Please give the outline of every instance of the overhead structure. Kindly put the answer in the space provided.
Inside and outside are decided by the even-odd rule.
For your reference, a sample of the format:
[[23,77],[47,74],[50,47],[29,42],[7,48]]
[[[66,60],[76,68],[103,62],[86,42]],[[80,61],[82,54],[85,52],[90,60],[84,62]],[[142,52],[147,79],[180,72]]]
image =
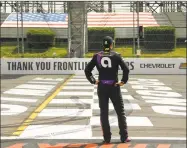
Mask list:
[[86,41],[87,43],[87,6],[86,2],[75,1],[73,2],[68,2],[68,37],[68,41],[69,57],[83,57],[85,53],[87,48],[86,45],[87,47]]
[[178,1],[177,4],[177,12],[186,12],[187,10],[187,1]]
[[[154,13],[167,12],[186,12],[187,5],[187,1],[139,1],[139,12],[150,12]],[[23,11],[26,12],[30,12],[34,13],[37,12],[38,8],[42,7],[45,8],[46,12],[51,13],[62,13],[67,12],[67,1],[45,1],[47,2],[41,1],[23,1]],[[135,5],[138,3],[135,1],[129,2],[123,1],[125,2],[105,1],[87,1],[88,9],[89,12],[115,12],[115,9],[121,9],[125,7],[128,10],[123,12],[127,12],[130,8],[130,12],[133,12],[133,5]],[[17,1],[1,1],[0,3],[2,7],[1,8],[1,12],[4,13],[8,13],[15,12],[14,5]],[[124,4],[126,6],[120,6]],[[129,9],[129,5],[130,3],[130,7]]]
[[[154,13],[171,12],[186,12],[187,4],[187,2],[183,1],[148,1],[144,2],[130,2],[130,11],[133,12],[133,7],[135,4],[136,11],[139,10],[139,12],[149,12]],[[137,7],[137,3],[139,3],[139,7]]]
[[[22,4],[23,8],[23,12],[27,12],[34,13],[38,12],[38,11],[41,7],[46,9],[46,13],[51,13],[66,12],[66,8],[67,2],[60,1],[54,2],[56,1],[45,1],[47,2],[41,1],[23,1]],[[1,11],[4,13],[5,13],[9,12],[7,13],[15,12],[15,8],[14,10],[15,5],[14,4],[18,1],[1,1],[2,7]]]

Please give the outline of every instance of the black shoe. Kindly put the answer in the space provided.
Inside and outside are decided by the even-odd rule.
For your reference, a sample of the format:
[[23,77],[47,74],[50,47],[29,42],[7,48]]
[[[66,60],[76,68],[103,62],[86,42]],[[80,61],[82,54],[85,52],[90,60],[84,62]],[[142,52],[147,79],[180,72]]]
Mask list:
[[110,139],[105,139],[104,141],[103,139],[103,144],[109,144],[110,143]]
[[124,137],[122,135],[120,139],[122,143],[126,143],[131,141],[132,140],[128,137]]

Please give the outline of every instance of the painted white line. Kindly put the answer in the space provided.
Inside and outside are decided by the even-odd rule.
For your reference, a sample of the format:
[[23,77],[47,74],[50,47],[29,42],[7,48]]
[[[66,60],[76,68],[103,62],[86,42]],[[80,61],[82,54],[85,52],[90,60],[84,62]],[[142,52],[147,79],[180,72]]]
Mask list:
[[[147,140],[154,141],[158,141],[156,140],[162,141],[167,140],[174,141],[178,140],[179,141],[186,141],[186,137],[129,137],[133,140],[145,140],[149,141]],[[13,140],[17,139],[22,140],[30,138],[33,139],[38,139],[35,137],[34,136],[30,137],[26,136],[28,137],[19,137],[13,136],[5,137],[7,136],[2,136],[1,139],[4,140]],[[95,140],[99,139],[103,139],[104,138],[100,136],[98,137],[84,138],[85,140],[90,139],[94,139],[92,140],[96,139]],[[111,138],[115,140],[116,139],[120,140],[119,139],[119,137],[115,136],[114,136]],[[47,137],[47,139],[54,139],[54,137],[49,137],[51,136]],[[86,135],[85,132],[84,134]],[[58,138],[61,139],[63,138]],[[39,139],[41,139],[40,137]],[[57,137],[56,139],[58,139]],[[77,139],[79,139],[78,137]]]
[[8,140],[19,139],[21,137],[15,136],[1,136],[1,140]]
[[84,75],[76,75],[72,78],[75,79],[86,79],[86,76]]
[[155,82],[147,81],[149,82],[144,81],[146,82],[140,81],[129,81],[128,83],[132,85],[146,85],[147,86],[152,85],[150,86],[154,85],[158,85],[161,86],[166,85],[164,83],[160,82]]
[[[132,116],[134,117],[130,116],[128,117],[127,118],[127,125],[130,126],[139,126],[137,127],[143,126],[147,126],[145,127],[149,126],[153,126],[153,125],[150,120],[146,117],[140,117]],[[118,121],[117,116],[109,116],[109,122],[111,126],[119,127],[118,126]],[[98,116],[93,116],[90,121],[91,123],[91,125],[96,126],[100,126],[100,117]]]
[[141,78],[139,78],[129,78],[129,80],[137,80]]
[[36,102],[38,100],[36,99],[21,98],[13,98],[5,97],[1,97],[2,102],[3,101],[7,101],[18,102],[31,102],[29,103],[33,102]]
[[157,113],[169,115],[182,116],[186,116],[186,107],[178,106],[152,106],[152,109]]
[[43,90],[49,90],[54,88],[56,86],[52,85],[37,85],[27,84],[24,84],[20,85],[14,88],[30,89],[34,89]]
[[92,133],[92,131],[91,126],[79,125],[30,125],[30,126],[26,128],[24,132],[20,135],[20,138],[25,137],[29,137],[46,138],[44,137],[50,138],[48,137],[52,138],[71,139],[87,139],[85,138],[91,139]]
[[122,95],[123,100],[136,100],[130,95]]
[[161,97],[146,96],[140,96],[146,101],[144,102],[155,104],[169,105],[178,106],[186,106],[186,99],[175,98]]
[[74,81],[72,82],[88,82],[88,80],[86,79],[75,79],[73,77],[70,81],[70,82]]
[[81,82],[78,82],[70,81],[66,84],[69,85],[84,85],[82,84],[87,85],[93,86],[94,85],[89,82],[83,82],[85,81]]
[[155,90],[172,90],[170,87],[164,86],[148,85],[149,86],[145,85],[132,85],[133,90],[134,89],[135,89],[139,90],[137,89],[143,90],[147,90],[151,88]]
[[67,86],[63,87],[63,90],[71,89],[78,90],[90,90],[90,89],[94,90],[94,87],[92,86]]
[[159,82],[159,80],[157,79],[151,79],[147,78],[149,79],[137,78],[129,78],[131,79],[135,79],[136,81],[143,82]]
[[139,90],[135,91],[138,92],[136,93],[142,96],[144,95],[145,96],[151,96],[166,97],[182,97],[182,95],[178,93],[174,92],[164,91],[148,90]]
[[[124,105],[124,109],[127,110],[132,110],[130,109],[135,110],[141,110],[140,106],[137,104],[129,104],[125,103]],[[98,103],[94,103],[92,107],[92,109],[98,109],[99,110],[100,109]],[[112,103],[109,103],[109,109],[111,110],[112,109],[113,111],[114,108]]]
[[75,117],[73,116],[78,117],[91,117],[92,115],[92,109],[45,109],[37,116],[44,117],[65,117],[63,116],[68,117],[73,117],[71,116]]
[[[158,141],[167,140],[174,140],[185,141],[186,139],[186,137],[129,137],[133,140],[160,140]],[[103,139],[103,137],[92,137],[92,139]],[[117,136],[113,137],[111,138],[113,139],[119,139],[119,137],[115,137]]]
[[54,80],[58,81],[63,81],[65,79],[61,78],[58,78]]
[[18,105],[13,105],[5,104],[1,104],[1,116],[5,115],[8,116],[8,115],[12,116],[15,115],[13,116],[18,115],[25,112],[25,110],[26,112],[28,108],[24,106]]
[[57,94],[59,95],[56,96],[79,96],[77,97],[82,96],[93,96],[93,92],[79,92],[81,91],[75,92],[63,92],[63,91]]
[[8,94],[19,95],[23,95],[38,96],[45,96],[47,94],[48,90],[36,90],[22,89],[11,89],[9,90],[4,92],[4,94]]
[[92,104],[93,103],[93,99],[54,99],[49,103],[52,104],[76,104],[74,103],[81,104]]
[[37,84],[48,84],[53,85],[51,84],[55,85],[59,82],[47,82],[35,81],[29,81],[26,83]]
[[[130,95],[122,95],[123,100],[136,100]],[[94,95],[94,99],[98,99],[98,96],[96,95]]]
[[43,81],[63,81],[65,79],[60,78],[56,79],[48,78],[36,78],[32,80]]

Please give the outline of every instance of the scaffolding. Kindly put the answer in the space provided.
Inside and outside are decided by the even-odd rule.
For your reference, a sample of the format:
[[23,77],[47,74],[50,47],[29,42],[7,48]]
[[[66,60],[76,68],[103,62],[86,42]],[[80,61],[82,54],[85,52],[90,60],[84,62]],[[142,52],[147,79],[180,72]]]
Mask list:
[[69,57],[83,57],[86,51],[85,51],[87,47],[85,46],[87,46],[86,42],[87,42],[87,21],[87,15],[86,2],[68,2],[68,45]]
[[[145,2],[139,1],[139,12],[150,12],[154,13],[167,12],[186,12],[187,4],[187,2],[185,1],[147,1]],[[49,13],[59,13],[57,12],[66,13],[67,11],[67,3],[69,2],[63,1],[23,1],[23,11],[26,12],[33,12],[31,13],[37,12],[38,8],[42,5],[43,9],[45,6],[45,10]],[[137,5],[135,4],[138,2],[134,1],[132,2],[128,2],[106,1],[87,1],[87,8],[89,11],[102,12],[114,12],[116,11],[115,7],[117,7],[121,5],[126,5],[125,7],[131,12],[133,12],[133,4]],[[4,13],[8,13],[15,12],[14,5],[17,2],[15,1],[1,1],[1,12]]]
[[[130,11],[133,12],[133,8],[134,4],[136,6],[134,7],[139,9],[139,12],[149,12],[154,13],[171,12],[186,12],[187,4],[187,2],[185,1],[148,1],[150,2],[130,2]],[[137,3],[139,3],[139,7],[137,7],[137,5]]]

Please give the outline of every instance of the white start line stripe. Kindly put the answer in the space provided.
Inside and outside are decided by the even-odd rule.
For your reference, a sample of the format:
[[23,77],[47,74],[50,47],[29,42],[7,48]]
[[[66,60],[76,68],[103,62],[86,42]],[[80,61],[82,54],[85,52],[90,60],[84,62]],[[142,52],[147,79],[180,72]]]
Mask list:
[[[165,140],[176,141],[174,140],[182,141],[186,141],[186,137],[129,137],[133,140],[151,140],[149,141],[156,140],[154,141],[158,140],[160,141]],[[2,135],[1,140],[12,140],[16,139],[23,140],[30,138],[31,137],[23,137],[13,136],[5,137],[7,136],[3,136]],[[91,137],[91,139],[95,140],[99,139],[103,139],[103,137]],[[112,137],[112,139],[119,139],[119,137]],[[52,139],[54,138],[48,137],[48,139]],[[33,139],[38,139],[34,137],[33,137]],[[84,139],[87,140],[87,138]]]

